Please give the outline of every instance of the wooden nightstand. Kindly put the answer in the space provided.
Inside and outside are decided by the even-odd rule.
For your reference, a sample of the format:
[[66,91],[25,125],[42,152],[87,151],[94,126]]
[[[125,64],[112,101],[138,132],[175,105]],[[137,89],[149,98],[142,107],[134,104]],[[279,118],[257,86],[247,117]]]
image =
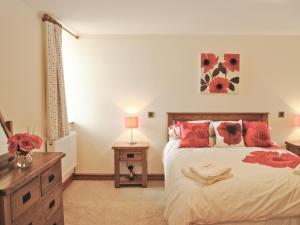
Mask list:
[[286,149],[298,155],[299,157],[300,155],[300,142],[287,142],[289,141],[285,142],[286,146]]
[[[115,187],[118,188],[122,185],[142,185],[142,187],[147,187],[147,151],[149,147],[149,144],[145,142],[139,142],[135,144],[130,145],[132,144],[122,142],[124,143],[116,143],[111,147],[114,151],[114,159],[115,181]],[[129,174],[120,174],[120,163],[123,162],[132,164],[137,163],[141,163],[142,165],[142,173],[140,174],[135,174],[135,176],[133,180],[129,180],[128,175]]]

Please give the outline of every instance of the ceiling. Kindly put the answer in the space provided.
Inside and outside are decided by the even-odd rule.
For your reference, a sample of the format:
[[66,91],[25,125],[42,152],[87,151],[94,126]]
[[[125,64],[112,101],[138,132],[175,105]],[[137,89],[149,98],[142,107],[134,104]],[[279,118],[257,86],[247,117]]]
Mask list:
[[41,12],[46,12],[79,34],[92,35],[111,33],[111,34],[148,33],[189,33],[212,34],[257,34],[270,35],[274,34],[287,35],[300,35],[300,0],[21,0],[31,7]]

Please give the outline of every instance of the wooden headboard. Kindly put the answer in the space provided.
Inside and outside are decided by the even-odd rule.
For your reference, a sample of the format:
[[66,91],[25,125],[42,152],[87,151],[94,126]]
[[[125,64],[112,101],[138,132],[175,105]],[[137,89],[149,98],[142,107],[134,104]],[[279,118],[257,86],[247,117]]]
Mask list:
[[226,121],[230,120],[235,121],[239,120],[258,121],[263,121],[268,122],[268,117],[269,113],[265,112],[224,112],[220,113],[208,112],[198,112],[200,113],[194,112],[169,112],[167,113],[168,117],[168,127],[178,121],[188,121],[199,120]]

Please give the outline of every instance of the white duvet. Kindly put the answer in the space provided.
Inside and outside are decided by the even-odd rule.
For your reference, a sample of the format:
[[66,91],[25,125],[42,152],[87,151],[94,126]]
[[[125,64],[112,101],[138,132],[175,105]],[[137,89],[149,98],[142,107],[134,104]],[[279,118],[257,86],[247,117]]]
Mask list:
[[[242,159],[251,152],[257,150],[264,150],[260,148],[245,147],[223,148],[218,147],[179,149],[179,140],[173,140],[166,145],[163,159],[165,171],[166,182],[167,202],[165,212],[165,216],[170,225],[187,225],[192,223],[203,224],[229,223],[239,221],[257,221],[300,216],[300,176],[292,173],[292,169],[288,168],[273,168],[257,164],[243,163]],[[196,165],[200,162],[209,162],[228,165],[232,168],[233,178],[218,182],[212,185],[204,185],[186,177],[181,172],[181,168],[189,166]],[[287,151],[285,150],[276,150],[279,151]]]

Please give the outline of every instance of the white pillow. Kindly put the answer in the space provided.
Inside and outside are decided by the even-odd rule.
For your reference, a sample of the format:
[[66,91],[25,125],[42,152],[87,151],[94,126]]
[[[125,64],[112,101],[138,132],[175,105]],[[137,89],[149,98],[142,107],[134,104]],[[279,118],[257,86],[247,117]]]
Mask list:
[[228,147],[228,146],[232,147],[245,146],[244,144],[243,135],[243,131],[242,120],[238,120],[240,121],[220,121],[212,122],[214,129],[214,130],[216,137],[216,147]]
[[172,125],[168,128],[169,140],[173,140],[180,139],[180,127],[175,125]]

